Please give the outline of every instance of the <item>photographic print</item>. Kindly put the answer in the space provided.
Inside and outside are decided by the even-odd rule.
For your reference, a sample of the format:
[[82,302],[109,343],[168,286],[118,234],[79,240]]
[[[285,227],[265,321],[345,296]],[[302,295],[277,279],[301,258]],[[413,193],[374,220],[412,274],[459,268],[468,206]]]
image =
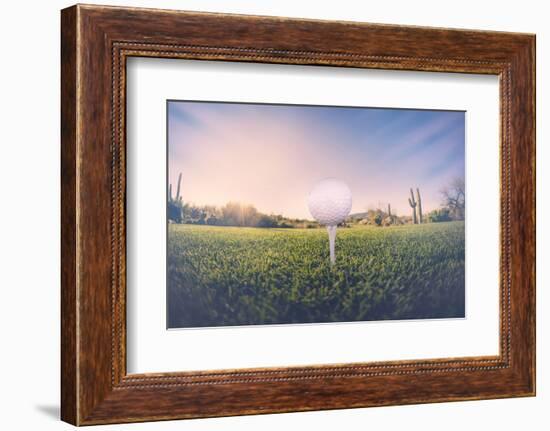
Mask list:
[[451,318],[465,318],[465,111],[455,111],[168,100],[167,105],[167,328],[184,328]]

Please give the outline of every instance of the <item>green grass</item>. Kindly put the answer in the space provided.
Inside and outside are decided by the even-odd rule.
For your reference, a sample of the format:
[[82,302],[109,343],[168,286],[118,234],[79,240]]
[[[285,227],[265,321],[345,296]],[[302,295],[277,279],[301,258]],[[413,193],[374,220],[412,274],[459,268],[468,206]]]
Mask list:
[[336,263],[332,268],[329,262],[328,236],[325,229],[274,229],[180,225],[169,225],[168,240],[168,327],[187,327],[353,321],[463,317],[465,296],[464,247],[464,222],[450,222],[396,227],[358,227],[338,229],[336,245]]

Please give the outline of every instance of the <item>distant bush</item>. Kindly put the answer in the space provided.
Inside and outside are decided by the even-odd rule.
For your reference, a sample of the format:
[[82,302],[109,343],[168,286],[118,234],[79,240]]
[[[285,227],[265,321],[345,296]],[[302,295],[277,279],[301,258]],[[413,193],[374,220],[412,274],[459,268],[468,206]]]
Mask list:
[[176,223],[181,223],[183,218],[182,213],[182,207],[181,202],[177,201],[172,201],[171,199],[168,203],[168,207],[167,209],[168,215],[168,219]]
[[428,218],[429,222],[435,223],[440,222],[444,222],[451,221],[452,219],[450,212],[448,208],[443,208],[441,209],[432,211],[428,214]]
[[405,217],[400,217],[394,214],[391,214],[380,209],[371,209],[366,212],[353,215],[347,220],[351,223],[357,223],[365,225],[378,226],[388,226],[401,225],[405,223]]
[[275,217],[263,214],[262,215],[261,214],[257,223],[257,227],[269,228],[273,227],[277,227],[277,221]]

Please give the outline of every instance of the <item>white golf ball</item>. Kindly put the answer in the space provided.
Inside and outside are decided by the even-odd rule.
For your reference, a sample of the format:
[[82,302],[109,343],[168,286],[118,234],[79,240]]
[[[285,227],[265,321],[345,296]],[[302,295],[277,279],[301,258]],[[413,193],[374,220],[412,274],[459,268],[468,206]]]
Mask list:
[[311,215],[321,224],[327,226],[334,226],[344,221],[349,214],[352,206],[352,195],[350,189],[343,181],[332,178],[327,178],[318,182],[311,191],[308,197],[308,205]]

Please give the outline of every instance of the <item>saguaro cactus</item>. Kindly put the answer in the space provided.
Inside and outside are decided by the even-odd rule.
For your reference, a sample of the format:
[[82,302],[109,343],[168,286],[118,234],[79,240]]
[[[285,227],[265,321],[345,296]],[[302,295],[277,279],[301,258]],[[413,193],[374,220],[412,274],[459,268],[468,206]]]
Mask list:
[[174,222],[181,223],[183,219],[183,207],[182,198],[180,194],[181,188],[181,184],[182,174],[180,173],[178,177],[177,189],[175,198],[173,197],[172,192],[172,184],[169,184],[168,209],[168,218]]
[[414,196],[413,190],[414,189],[410,188],[410,192],[411,196],[408,200],[410,205],[412,209],[413,224],[417,224],[418,223],[417,218],[416,209],[417,203]]
[[178,177],[177,189],[176,196],[176,201],[181,201],[180,191],[181,185],[182,174],[181,171]]
[[421,202],[421,198],[419,190],[419,188],[416,188],[417,196],[418,214],[419,223],[422,224],[423,222],[422,206]]

